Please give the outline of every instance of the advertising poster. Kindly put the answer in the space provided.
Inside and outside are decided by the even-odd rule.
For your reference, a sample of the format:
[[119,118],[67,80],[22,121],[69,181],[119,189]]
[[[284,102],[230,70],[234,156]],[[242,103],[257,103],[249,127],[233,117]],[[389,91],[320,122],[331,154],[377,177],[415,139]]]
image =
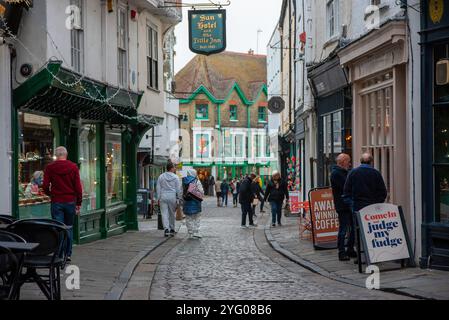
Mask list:
[[312,225],[314,247],[328,249],[333,249],[337,247],[337,243],[339,224],[338,215],[335,209],[333,196],[331,187],[326,189],[318,189],[312,190],[309,194],[310,205]]
[[300,212],[300,193],[298,192],[289,192],[290,208],[290,213],[293,214],[299,214]]
[[368,262],[375,263],[405,259],[410,258],[410,253],[405,228],[403,224],[399,207],[391,204],[376,204],[365,208],[359,212],[357,217],[361,228],[361,235],[367,254]]

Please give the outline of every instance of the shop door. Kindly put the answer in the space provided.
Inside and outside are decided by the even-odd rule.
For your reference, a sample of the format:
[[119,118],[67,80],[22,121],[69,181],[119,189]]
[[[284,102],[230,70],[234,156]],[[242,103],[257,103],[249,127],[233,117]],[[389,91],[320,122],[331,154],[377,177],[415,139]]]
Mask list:
[[327,114],[320,117],[319,128],[319,145],[318,168],[318,181],[319,187],[323,187],[330,186],[330,178],[332,167],[335,163],[336,158],[343,150],[343,127],[342,123],[343,113],[341,109],[339,111]]

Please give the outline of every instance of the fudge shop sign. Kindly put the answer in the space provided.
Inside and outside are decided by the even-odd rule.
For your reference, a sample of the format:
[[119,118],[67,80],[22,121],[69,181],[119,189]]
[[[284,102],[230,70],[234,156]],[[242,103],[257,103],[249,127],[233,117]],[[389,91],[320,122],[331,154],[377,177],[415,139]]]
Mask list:
[[400,207],[390,204],[376,204],[367,207],[356,214],[361,231],[361,237],[369,264],[396,260],[411,259],[411,249],[409,241],[402,211]]
[[189,46],[191,51],[198,54],[209,55],[221,52],[226,49],[226,10],[190,10],[188,14],[189,18]]

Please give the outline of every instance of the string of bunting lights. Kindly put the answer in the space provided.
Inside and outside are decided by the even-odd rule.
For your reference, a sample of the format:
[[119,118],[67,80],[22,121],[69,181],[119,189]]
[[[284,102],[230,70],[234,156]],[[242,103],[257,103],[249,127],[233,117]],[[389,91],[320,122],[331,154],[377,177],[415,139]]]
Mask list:
[[[131,116],[122,113],[112,106],[111,101],[120,93],[121,89],[120,87],[109,97],[103,95],[98,89],[96,85],[92,86],[101,98],[94,97],[84,86],[81,81],[85,80],[85,75],[81,75],[78,79],[74,76],[75,82],[66,82],[61,79],[48,68],[49,63],[48,61],[42,62],[40,60],[10,29],[5,19],[0,16],[5,32],[15,41],[21,45],[27,52],[30,56],[42,65],[40,70],[45,69],[49,73],[51,77],[65,87],[72,88],[77,86],[92,100],[100,104],[108,107],[112,111],[120,117],[128,120],[141,122],[151,126],[155,124],[147,120],[143,115]],[[53,45],[60,55],[63,61],[68,65],[64,57],[64,56],[54,42],[49,32],[41,26],[50,38]],[[46,95],[51,90],[49,89],[41,95],[35,97],[29,101],[22,107],[24,108],[28,107],[34,101],[36,97],[41,97]],[[137,111],[137,108],[128,90],[124,90],[127,94],[133,108]]]

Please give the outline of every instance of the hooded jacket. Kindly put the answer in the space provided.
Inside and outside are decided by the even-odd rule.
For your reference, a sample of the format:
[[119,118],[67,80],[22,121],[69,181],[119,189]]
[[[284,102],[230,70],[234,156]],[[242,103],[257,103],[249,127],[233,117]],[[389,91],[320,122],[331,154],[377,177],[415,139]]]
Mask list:
[[[192,215],[196,214],[201,213],[202,209],[201,202],[197,200],[193,199],[189,199],[191,200],[185,200],[183,206],[183,210],[184,214],[188,215]],[[204,191],[201,183],[197,178],[196,176],[192,176],[188,175],[187,177],[183,178],[183,184],[184,188],[188,188],[189,184],[192,183],[196,183],[198,187],[199,190],[204,193]]]
[[157,183],[157,196],[158,200],[161,200],[162,195],[171,195],[176,197],[176,199],[180,199],[182,194],[182,190],[181,183],[179,178],[175,173],[169,172],[165,172],[159,176]]
[[46,168],[44,174],[43,189],[46,194],[51,197],[52,203],[75,203],[79,207],[82,203],[82,188],[80,179],[79,170],[76,164],[68,160],[58,160],[49,164]]
[[268,184],[265,192],[264,199],[265,203],[268,199],[268,202],[283,202],[285,198],[286,199],[289,200],[289,193],[287,183],[283,180],[279,181],[279,186],[277,189],[275,183],[272,179]]

